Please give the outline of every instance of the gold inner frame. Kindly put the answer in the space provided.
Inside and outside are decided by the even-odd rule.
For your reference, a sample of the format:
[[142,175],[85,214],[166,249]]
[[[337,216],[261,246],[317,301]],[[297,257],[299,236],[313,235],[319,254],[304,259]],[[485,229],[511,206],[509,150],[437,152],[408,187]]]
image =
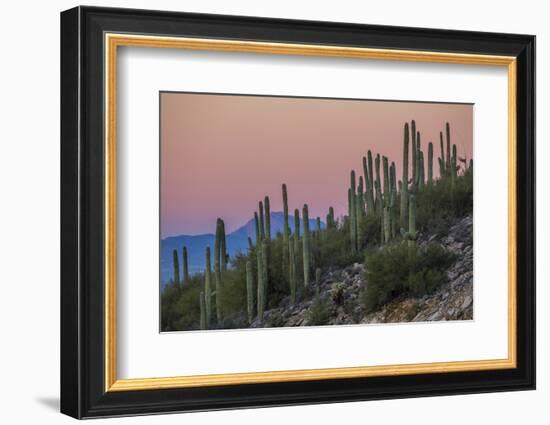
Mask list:
[[[436,52],[297,44],[137,35],[106,33],[105,38],[105,187],[105,330],[105,391],[122,391],[262,383],[381,376],[507,369],[516,367],[516,287],[517,283],[516,268],[517,239],[516,218],[516,58],[512,56],[501,56]],[[258,53],[403,61],[502,66],[507,68],[508,76],[508,357],[504,359],[371,366],[223,374],[123,379],[118,379],[116,369],[117,360],[116,289],[116,233],[116,183],[117,63],[117,49],[122,46]]]

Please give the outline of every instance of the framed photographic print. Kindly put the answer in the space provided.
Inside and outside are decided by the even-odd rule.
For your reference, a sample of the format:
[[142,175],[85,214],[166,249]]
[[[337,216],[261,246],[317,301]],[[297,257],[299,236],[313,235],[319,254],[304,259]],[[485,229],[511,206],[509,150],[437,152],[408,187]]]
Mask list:
[[535,388],[535,243],[534,36],[86,7],[78,7],[61,13],[61,159],[62,165],[61,412],[80,418],[531,389]]

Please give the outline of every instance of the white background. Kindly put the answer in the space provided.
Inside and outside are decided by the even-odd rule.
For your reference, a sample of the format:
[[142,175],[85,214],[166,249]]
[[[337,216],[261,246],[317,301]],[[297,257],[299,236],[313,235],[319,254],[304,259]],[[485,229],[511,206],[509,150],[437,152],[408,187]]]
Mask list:
[[[2,402],[1,421],[9,424],[28,423],[70,423],[71,419],[58,415],[59,367],[59,27],[59,11],[76,5],[68,1],[11,3],[3,7],[0,28],[3,44],[0,72],[1,125],[0,184],[2,199],[0,214],[0,323],[2,334],[2,349],[0,353],[0,398]],[[541,424],[548,422],[547,402],[550,397],[550,373],[548,363],[550,355],[549,309],[543,307],[549,296],[550,248],[544,242],[550,235],[550,222],[539,219],[538,225],[538,390],[534,392],[491,394],[237,411],[116,419],[108,423],[137,423],[240,424],[270,424],[312,422],[319,424],[334,424],[348,418],[352,421],[418,424],[458,424],[486,422],[504,424],[528,423]],[[490,31],[535,33],[538,38],[538,118],[547,117],[550,113],[548,97],[550,68],[550,35],[544,3],[539,1],[465,1],[444,4],[440,1],[353,2],[291,1],[264,2],[231,0],[161,1],[154,2],[140,1],[96,1],[98,5],[150,8],[251,15]],[[547,186],[550,182],[550,172],[542,160],[550,155],[549,130],[540,125],[538,152],[538,217],[549,217],[550,211]]]
[[[494,210],[507,211],[507,184],[495,186],[494,181],[507,181],[508,158],[507,119],[507,67],[503,67],[321,58],[134,48],[123,48],[119,55],[118,128],[118,251],[118,378],[138,378],[209,374],[384,365],[469,360],[507,359],[507,269],[501,265],[507,262],[507,214],[493,215]],[[492,178],[475,179],[474,198],[474,321],[447,322],[256,330],[231,330],[212,332],[159,333],[158,312],[159,241],[159,160],[158,93],[163,90],[385,99],[474,103],[474,174],[479,176],[481,170],[490,169]],[[219,359],[219,347],[223,347],[223,363]]]

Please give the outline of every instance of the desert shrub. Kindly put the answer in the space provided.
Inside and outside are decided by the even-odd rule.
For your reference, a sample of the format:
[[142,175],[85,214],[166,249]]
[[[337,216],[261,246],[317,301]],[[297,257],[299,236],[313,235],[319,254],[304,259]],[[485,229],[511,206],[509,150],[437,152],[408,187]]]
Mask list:
[[355,262],[360,262],[362,259],[360,254],[354,254],[351,252],[350,237],[349,232],[344,229],[330,229],[325,232],[317,243],[313,244],[315,249],[314,262],[312,270],[317,267],[321,268],[334,267],[341,267],[346,266]]
[[446,234],[450,223],[457,218],[465,216],[473,211],[473,177],[471,172],[466,172],[465,174],[457,177],[454,182],[449,178],[445,178],[438,180],[432,185],[425,185],[423,189],[418,192],[417,197],[417,228],[422,231],[433,234]]
[[370,214],[362,217],[359,223],[359,246],[362,247],[374,246],[380,242],[381,230],[380,217],[375,214]]
[[246,312],[247,306],[246,279],[246,269],[239,267],[227,271],[223,273],[223,285],[221,288],[219,302],[220,300],[221,311],[222,317],[230,316],[242,312]]
[[332,301],[335,305],[343,305],[344,301],[344,293],[346,286],[343,282],[337,282],[332,285],[330,292],[331,297]]
[[438,244],[431,244],[424,248],[414,247],[410,249],[406,243],[398,243],[396,244],[388,245],[378,250],[368,253],[365,261],[366,273],[365,271],[366,285],[362,293],[362,300],[368,313],[374,310],[378,307],[402,295],[422,296],[433,292],[444,280],[444,273],[454,260],[454,256]]
[[306,317],[306,321],[307,325],[312,326],[316,326],[323,325],[327,324],[330,318],[330,307],[329,303],[316,297],[308,310]]
[[161,294],[161,331],[168,331],[194,329],[199,327],[200,310],[199,297],[201,289],[203,285],[204,278],[202,274],[198,274],[191,277],[190,282],[184,285],[167,284]]

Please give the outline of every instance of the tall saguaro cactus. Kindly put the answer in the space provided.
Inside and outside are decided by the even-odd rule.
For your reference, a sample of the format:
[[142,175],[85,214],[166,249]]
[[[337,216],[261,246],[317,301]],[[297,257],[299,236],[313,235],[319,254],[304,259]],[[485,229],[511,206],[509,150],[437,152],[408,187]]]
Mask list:
[[257,316],[260,323],[263,323],[264,309],[264,293],[265,285],[263,268],[262,253],[262,248],[263,242],[260,242],[257,246],[257,250],[256,254],[257,260],[257,294],[256,298],[257,302]]
[[428,185],[432,185],[433,183],[433,143],[429,141],[428,148]]
[[174,283],[175,285],[179,285],[180,281],[179,262],[178,254],[176,249],[174,249],[173,252],[173,277]]
[[371,214],[375,212],[374,197],[374,191],[375,187],[373,177],[373,165],[372,154],[370,150],[369,149],[367,154],[368,164],[368,170],[369,188],[368,186],[370,202],[370,207],[368,211],[367,210],[368,214]]
[[188,252],[186,247],[184,246],[182,250],[182,254],[183,272],[183,283],[187,285],[190,281],[189,271],[188,264]]
[[376,195],[376,208],[381,215],[382,209],[383,211],[382,198],[382,190],[380,174],[380,156],[378,153],[375,159],[375,165],[376,179],[375,183]]
[[[369,170],[366,156],[364,157],[362,159],[363,172],[365,184],[365,195],[364,193],[365,198],[364,200],[366,204],[366,213],[371,214],[374,209],[374,202],[372,188],[373,183],[369,174]],[[371,160],[372,163],[372,157]]]
[[289,271],[290,293],[290,300],[292,305],[294,305],[296,301],[296,291],[297,287],[296,270],[297,261],[295,257],[294,245],[293,241],[288,241],[289,261]]
[[227,254],[226,241],[225,226],[224,221],[220,219],[221,223],[220,228],[221,226],[220,235],[220,254],[219,252],[222,272],[225,272],[227,269],[227,261],[228,257]]
[[402,181],[400,205],[400,217],[402,226],[404,226],[406,222],[408,210],[408,184],[409,174],[408,170],[409,154],[409,124],[405,122],[404,129],[403,158],[402,177]]
[[353,169],[350,173],[350,182],[349,205],[349,215],[350,235],[351,251],[355,252],[357,248],[357,221],[356,198],[356,187],[355,172]]
[[299,247],[300,233],[300,221],[299,210],[295,208],[294,213],[294,225],[293,244],[294,254],[296,263],[295,266],[295,279],[298,283],[298,258],[300,246]]
[[310,242],[309,219],[308,208],[307,204],[304,204],[303,209],[303,236],[302,240],[303,250],[303,263],[304,283],[304,287],[307,287],[309,285],[310,259]]
[[247,300],[247,306],[248,320],[249,324],[252,322],[254,313],[254,303],[253,288],[254,284],[253,281],[253,275],[252,266],[249,260],[246,263],[246,278]]
[[201,291],[199,295],[200,313],[200,329],[203,330],[207,330],[206,317],[205,301],[204,292]]
[[383,163],[384,183],[384,192],[383,196],[384,200],[383,211],[383,222],[384,238],[384,242],[387,243],[390,239],[391,226],[390,219],[390,183],[389,178],[388,159],[385,155],[382,159]]
[[204,290],[205,298],[205,305],[206,323],[208,327],[211,320],[211,307],[212,299],[211,276],[211,254],[210,247],[206,247],[205,254],[205,286]]
[[409,198],[409,217],[408,245],[411,249],[415,246],[416,242],[416,196],[412,193]]
[[289,252],[288,248],[289,242],[289,226],[288,205],[288,201],[287,188],[286,184],[282,184],[283,210],[283,215],[284,219],[283,224],[283,254],[282,263],[283,276],[288,276],[290,281],[289,256]]
[[446,149],[447,147],[446,156],[446,169],[451,172],[451,160],[450,155],[451,149],[450,130],[450,126],[448,122],[446,124]]
[[218,217],[217,223],[215,243],[214,254],[214,271],[215,275],[216,295],[216,313],[217,321],[221,323],[221,303],[222,281],[222,251],[223,253],[222,243],[225,244],[222,240],[226,239],[223,235],[223,221]]
[[331,205],[329,208],[329,211],[327,215],[327,220],[326,225],[327,223],[327,229],[332,229],[336,228],[336,224],[334,214],[334,209]]
[[316,286],[315,287],[316,294],[318,297],[320,292],[321,276],[321,270],[320,268],[316,268],[315,275],[315,282]]
[[258,213],[256,212],[254,212],[255,229],[256,245],[260,245],[259,244],[261,241],[261,237],[259,225],[259,220]]
[[264,222],[264,207],[262,201],[259,201],[259,214],[258,212],[259,217],[260,237],[262,241],[264,240],[266,236]]
[[267,240],[263,240],[261,248],[262,254],[261,256],[262,260],[262,283],[263,281],[262,290],[262,310],[265,311],[267,303],[267,296],[269,284],[268,270],[269,246]]
[[264,200],[265,214],[265,228],[266,238],[269,242],[271,239],[271,227],[270,206],[270,201],[268,196],[265,196]]
[[441,156],[439,159],[439,164],[440,178],[444,178],[446,173],[445,160],[445,154],[444,147],[443,134],[444,133],[440,132],[440,146]]
[[417,138],[416,125],[415,120],[412,120],[411,125],[411,152],[412,174],[412,183],[413,191],[417,181],[417,149],[418,151],[417,144]]

